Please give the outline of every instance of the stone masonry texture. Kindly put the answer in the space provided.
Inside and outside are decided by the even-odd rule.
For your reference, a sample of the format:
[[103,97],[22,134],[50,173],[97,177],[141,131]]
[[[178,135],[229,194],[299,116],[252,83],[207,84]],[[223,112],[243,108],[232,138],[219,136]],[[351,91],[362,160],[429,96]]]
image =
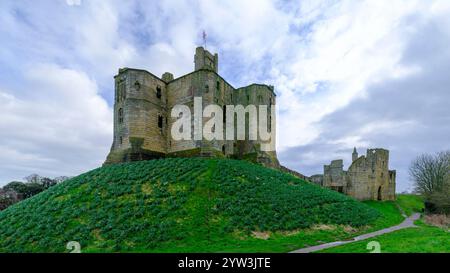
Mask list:
[[[197,47],[194,58],[195,68],[193,72],[174,79],[172,73],[166,72],[160,78],[145,70],[130,68],[121,68],[114,78],[115,90],[113,142],[105,164],[178,156],[229,157],[229,158],[246,159],[271,167],[279,167],[276,151],[266,152],[261,151],[260,146],[263,141],[257,140],[204,140],[183,140],[175,141],[171,135],[171,126],[177,119],[171,117],[171,109],[176,105],[185,105],[190,108],[192,116],[192,133],[193,129],[194,97],[201,97],[203,102],[203,108],[211,104],[219,105],[223,109],[225,105],[267,105],[268,109],[277,102],[273,86],[261,84],[253,84],[240,88],[235,88],[218,74],[218,55],[210,53],[202,47]],[[274,119],[268,110],[268,120]],[[203,117],[203,125],[210,119]],[[270,130],[276,130],[274,126]],[[248,127],[248,118],[246,123]]]
[[365,155],[359,157],[355,148],[352,155],[352,163],[346,172],[343,169],[343,160],[334,160],[328,165],[324,165],[324,171],[323,175],[313,175],[310,180],[325,187],[351,196],[359,200],[395,200],[396,170],[389,170],[389,151],[381,148],[373,149],[368,149]]

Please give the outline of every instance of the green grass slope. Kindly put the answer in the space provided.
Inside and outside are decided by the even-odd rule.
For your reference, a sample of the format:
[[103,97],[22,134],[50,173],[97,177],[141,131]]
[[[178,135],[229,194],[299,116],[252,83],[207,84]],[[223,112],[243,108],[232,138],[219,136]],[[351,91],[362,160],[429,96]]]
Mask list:
[[254,232],[280,232],[293,231],[321,224],[361,227],[374,222],[380,215],[377,210],[343,195],[303,181],[288,174],[243,161],[222,159],[175,158],[169,159],[136,162],[102,167],[78,176],[0,212],[0,252],[65,252],[67,241],[79,241],[84,252],[123,252],[136,251],[140,252],[179,251],[218,251],[235,250],[242,237],[250,236]]
[[409,216],[416,212],[422,212],[424,209],[424,199],[423,197],[419,195],[407,194],[399,194],[396,201],[397,203],[407,216]]

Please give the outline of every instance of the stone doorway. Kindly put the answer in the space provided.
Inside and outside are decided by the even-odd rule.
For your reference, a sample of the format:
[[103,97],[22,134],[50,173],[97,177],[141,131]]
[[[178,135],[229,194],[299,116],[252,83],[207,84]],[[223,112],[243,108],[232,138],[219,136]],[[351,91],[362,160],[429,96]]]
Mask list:
[[377,196],[377,200],[380,201],[382,200],[381,190],[382,188],[383,187],[379,186]]

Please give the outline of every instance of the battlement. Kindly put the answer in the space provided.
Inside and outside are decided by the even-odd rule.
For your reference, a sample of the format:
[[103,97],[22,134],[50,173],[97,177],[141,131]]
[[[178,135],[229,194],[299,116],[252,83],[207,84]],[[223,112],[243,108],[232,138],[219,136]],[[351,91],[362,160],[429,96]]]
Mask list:
[[197,47],[196,50],[195,57],[194,55],[195,70],[205,69],[209,69],[217,73],[218,73],[218,55],[216,52],[214,55],[202,47]]
[[375,148],[371,149],[367,149],[366,154],[367,157],[372,156],[387,156],[389,155],[389,151],[385,149],[381,148]]

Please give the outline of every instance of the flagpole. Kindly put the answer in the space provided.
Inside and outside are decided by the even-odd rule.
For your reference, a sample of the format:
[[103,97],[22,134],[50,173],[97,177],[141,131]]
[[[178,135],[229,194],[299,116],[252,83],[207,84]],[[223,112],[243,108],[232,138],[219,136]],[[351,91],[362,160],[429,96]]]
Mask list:
[[206,49],[206,41],[207,35],[204,29],[202,34],[204,45],[205,51]]

